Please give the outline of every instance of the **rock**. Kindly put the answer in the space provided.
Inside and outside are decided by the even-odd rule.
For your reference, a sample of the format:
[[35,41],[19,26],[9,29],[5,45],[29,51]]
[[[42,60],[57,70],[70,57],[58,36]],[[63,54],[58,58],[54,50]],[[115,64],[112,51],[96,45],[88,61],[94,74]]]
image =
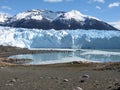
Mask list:
[[116,81],[115,86],[120,86],[120,83],[118,81],[117,83]]
[[86,81],[84,80],[79,81],[82,83],[83,83]]
[[77,88],[73,89],[74,90],[84,90],[80,87],[75,87]]
[[0,67],[0,69],[3,69],[5,67]]
[[58,80],[58,77],[50,77],[50,79],[54,79]]
[[117,90],[120,90],[120,87],[118,87]]
[[120,72],[120,68],[119,70],[116,71]]
[[6,86],[13,86],[15,84],[11,83],[7,83],[9,84],[6,84]]
[[79,61],[75,61],[71,62],[71,64],[81,64],[83,62]]
[[13,78],[13,79],[8,81],[6,85],[9,86],[13,86],[14,84],[15,83],[16,83],[18,78]]
[[16,79],[13,79],[8,82],[12,83],[15,83],[16,81]]
[[81,77],[84,78],[88,79],[89,77],[89,75],[85,74]]
[[69,80],[68,79],[64,79],[63,82],[68,82]]
[[40,79],[43,79],[43,77],[40,77]]
[[85,80],[89,78],[89,75],[85,74],[82,76],[82,80],[80,81],[81,83],[85,82]]
[[120,90],[120,87],[116,87],[118,88],[112,89],[115,90]]
[[108,89],[112,88],[112,86],[110,86],[106,89]]

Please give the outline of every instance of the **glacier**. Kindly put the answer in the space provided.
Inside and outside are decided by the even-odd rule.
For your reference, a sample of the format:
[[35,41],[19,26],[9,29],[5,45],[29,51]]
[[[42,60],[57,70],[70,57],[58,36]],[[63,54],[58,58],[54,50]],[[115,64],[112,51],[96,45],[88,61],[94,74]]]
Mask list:
[[30,29],[18,28],[4,27],[0,26],[0,45],[7,46],[14,46],[24,48],[30,48],[28,49],[35,48],[63,48],[80,49],[114,49],[120,49],[120,31],[116,31],[102,30],[84,30],[80,29],[72,30],[56,30],[52,29],[50,30],[34,29]]

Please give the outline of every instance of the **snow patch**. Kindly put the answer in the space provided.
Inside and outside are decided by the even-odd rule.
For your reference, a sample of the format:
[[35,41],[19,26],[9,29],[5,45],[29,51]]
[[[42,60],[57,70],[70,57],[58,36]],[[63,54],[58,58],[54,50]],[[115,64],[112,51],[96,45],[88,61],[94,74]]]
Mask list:
[[75,19],[77,21],[81,21],[81,22],[86,20],[86,18],[90,18],[100,20],[96,18],[91,16],[84,15],[78,11],[77,10],[73,10],[65,13],[66,12],[55,12],[48,10],[39,10],[33,9],[28,11],[20,13],[19,13],[13,17],[10,21],[10,22],[19,20],[23,19],[27,19],[25,20],[29,19],[42,20],[42,18],[44,18],[50,21],[54,21],[55,19],[60,18],[61,15],[64,15],[64,18],[62,19]]
[[0,12],[0,23],[2,23],[6,21],[10,16],[9,14]]
[[73,10],[64,14],[66,20],[67,19],[72,19],[72,18],[78,21],[84,21],[86,19],[84,17],[86,16],[80,13],[80,12],[76,10]]
[[37,20],[42,20],[44,18],[41,16],[33,16],[30,18]]
[[66,12],[64,15],[65,18],[63,19],[76,19],[74,20],[83,22],[87,19],[85,18],[94,19],[95,19],[99,21],[101,20],[95,17],[86,15],[85,15],[76,10],[71,10],[73,11]]
[[45,18],[52,21],[53,20],[62,14],[58,13],[46,10],[39,10],[33,9],[26,12],[23,12],[18,14],[14,17],[13,18],[11,21],[14,21],[24,19],[31,19],[42,20],[42,18]]

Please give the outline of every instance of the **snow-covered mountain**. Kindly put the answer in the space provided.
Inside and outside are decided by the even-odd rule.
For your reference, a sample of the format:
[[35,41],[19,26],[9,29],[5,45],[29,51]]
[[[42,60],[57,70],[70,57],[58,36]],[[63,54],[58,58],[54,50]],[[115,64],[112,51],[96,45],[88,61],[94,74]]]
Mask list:
[[2,24],[10,18],[10,15],[9,14],[0,12],[0,24]]
[[116,31],[96,30],[79,30],[81,29],[73,30],[57,30],[51,29],[51,30],[33,29],[16,28],[4,27],[0,27],[0,45],[12,46],[28,48],[83,48],[100,49],[120,49],[120,31]]
[[56,12],[45,10],[31,9],[33,10],[29,10],[25,12],[19,13],[17,15],[13,16],[14,17],[10,19],[10,23],[11,22],[24,19],[27,20],[31,19],[38,20],[42,20],[44,18],[48,20],[52,21],[61,14]]
[[32,9],[34,10],[30,10],[25,12],[19,13],[16,15],[8,19],[3,25],[6,26],[16,27],[29,28],[45,29],[54,29],[58,30],[65,29],[89,29],[106,30],[117,30],[117,29],[110,25],[96,18],[91,16],[85,15],[76,10],[74,10],[67,12],[55,12],[47,10],[38,10]]

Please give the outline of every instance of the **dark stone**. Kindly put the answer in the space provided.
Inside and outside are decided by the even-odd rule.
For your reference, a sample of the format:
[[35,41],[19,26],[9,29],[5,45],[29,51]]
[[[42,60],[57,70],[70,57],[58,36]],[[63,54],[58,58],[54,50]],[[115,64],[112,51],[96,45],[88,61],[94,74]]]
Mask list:
[[63,82],[68,82],[69,80],[68,79],[64,79]]
[[84,80],[79,81],[82,83],[83,83],[86,81]]

